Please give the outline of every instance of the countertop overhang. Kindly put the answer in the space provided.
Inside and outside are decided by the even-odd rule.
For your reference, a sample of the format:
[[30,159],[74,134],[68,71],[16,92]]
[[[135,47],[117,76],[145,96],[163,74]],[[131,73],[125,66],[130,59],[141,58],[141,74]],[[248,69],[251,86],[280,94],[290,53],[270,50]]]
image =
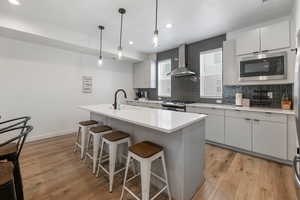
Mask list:
[[125,105],[121,105],[120,110],[114,110],[110,104],[100,104],[96,105],[79,106],[80,109],[84,110],[116,119],[128,122],[137,125],[149,128],[160,131],[166,133],[172,133],[184,128],[192,124],[200,121],[206,118],[208,115],[201,114],[180,112],[158,109],[148,108],[135,106]]

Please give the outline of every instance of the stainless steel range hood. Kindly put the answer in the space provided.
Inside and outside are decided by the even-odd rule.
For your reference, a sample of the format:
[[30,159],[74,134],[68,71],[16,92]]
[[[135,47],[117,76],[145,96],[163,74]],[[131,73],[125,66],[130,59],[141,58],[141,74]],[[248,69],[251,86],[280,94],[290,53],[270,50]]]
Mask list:
[[178,66],[180,66],[176,69],[171,71],[168,75],[170,75],[176,77],[184,77],[195,76],[196,74],[196,73],[192,71],[187,68],[186,57],[187,57],[186,50],[186,45],[184,44],[179,47],[179,61]]

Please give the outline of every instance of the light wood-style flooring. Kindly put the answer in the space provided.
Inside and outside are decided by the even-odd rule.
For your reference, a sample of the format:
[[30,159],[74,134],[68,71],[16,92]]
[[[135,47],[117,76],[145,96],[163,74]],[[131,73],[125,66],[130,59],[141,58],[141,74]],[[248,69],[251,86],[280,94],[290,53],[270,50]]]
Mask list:
[[[118,200],[120,197],[121,185],[121,179],[116,181],[113,193],[108,193],[107,179],[102,176],[98,178],[95,177],[85,163],[79,159],[79,153],[73,153],[73,148],[74,140],[73,135],[69,135],[26,144],[21,157],[22,172],[25,196],[25,200]],[[293,175],[291,167],[254,157],[209,145],[205,145],[205,175],[206,181],[196,194],[193,200],[296,200],[295,190],[293,180]],[[160,200],[165,199],[165,197],[161,197]],[[130,197],[126,199],[134,199]]]

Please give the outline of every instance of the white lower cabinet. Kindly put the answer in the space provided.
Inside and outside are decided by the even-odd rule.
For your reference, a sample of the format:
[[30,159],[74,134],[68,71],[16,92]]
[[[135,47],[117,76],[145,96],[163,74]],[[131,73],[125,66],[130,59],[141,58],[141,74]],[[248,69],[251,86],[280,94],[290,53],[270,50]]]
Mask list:
[[224,115],[208,115],[207,119],[206,120],[206,128],[205,126],[206,132],[205,130],[206,135],[205,136],[206,140],[208,140],[219,143],[224,143],[225,141],[224,122]]
[[225,120],[225,136],[226,134],[225,144],[247,150],[251,151],[251,120],[246,118],[226,117]]
[[253,152],[254,152],[271,156],[283,159],[287,159],[287,124],[283,123],[265,121],[253,120]]
[[224,144],[225,142],[225,129],[224,131],[225,123],[225,111],[221,109],[209,108],[188,107],[187,107],[187,112],[203,114],[209,115],[206,119],[205,130],[205,139],[214,142]]
[[299,147],[298,140],[296,125],[295,116],[291,115],[289,116],[288,117],[288,160],[293,160],[294,158],[297,154],[297,148]]

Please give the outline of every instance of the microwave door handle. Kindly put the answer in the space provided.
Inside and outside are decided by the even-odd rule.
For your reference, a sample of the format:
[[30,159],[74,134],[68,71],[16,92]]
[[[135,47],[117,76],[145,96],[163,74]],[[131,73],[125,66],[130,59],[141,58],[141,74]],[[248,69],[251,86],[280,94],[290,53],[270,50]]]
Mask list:
[[295,178],[299,188],[300,188],[300,177],[297,167],[297,163],[300,162],[300,157],[299,156],[295,156],[293,161],[293,165],[295,176]]

